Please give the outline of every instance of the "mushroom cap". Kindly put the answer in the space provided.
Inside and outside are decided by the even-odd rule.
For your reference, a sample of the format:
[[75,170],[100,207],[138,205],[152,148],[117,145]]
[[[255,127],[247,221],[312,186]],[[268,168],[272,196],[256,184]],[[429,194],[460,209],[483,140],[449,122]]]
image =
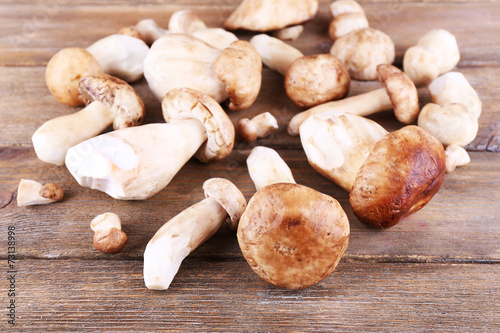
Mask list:
[[443,145],[447,146],[453,144],[460,146],[465,146],[474,140],[477,135],[478,129],[478,119],[468,111],[464,105],[455,103],[449,104],[442,107],[436,104],[430,103],[423,107],[418,118],[418,126],[421,127],[437,138]]
[[262,61],[257,51],[249,41],[238,40],[233,42],[221,52],[214,64],[214,68],[217,78],[226,84],[226,90],[229,96],[230,100],[229,108],[234,111],[242,110],[251,106],[256,99],[260,91],[262,79]]
[[101,72],[101,68],[97,60],[85,48],[65,48],[56,53],[50,60],[47,65],[45,73],[45,78],[47,86],[53,96],[61,103],[71,106],[78,106],[84,104],[79,92],[79,82],[82,77],[91,74],[96,74]]
[[168,26],[168,32],[173,33],[192,34],[194,31],[207,28],[205,24],[201,18],[191,10],[180,10],[173,13],[170,18]]
[[403,65],[404,71],[413,82],[418,86],[424,86],[428,84],[433,80],[439,76],[439,69],[436,58],[431,52],[420,46],[412,46],[406,50],[403,60]]
[[240,219],[247,206],[246,199],[242,193],[233,183],[226,179],[222,178],[211,178],[204,182],[203,187],[206,198],[211,198],[216,201],[225,209],[229,216],[228,220],[231,230],[236,230]]
[[167,122],[173,122],[180,119],[196,119],[200,121],[206,129],[207,135],[207,140],[200,148],[195,155],[196,158],[205,163],[222,159],[229,155],[232,151],[234,144],[235,134],[235,130],[232,122],[222,108],[214,99],[207,95],[189,88],[171,89],[166,95],[162,102],[163,116]]
[[283,28],[291,25],[295,25],[313,19],[318,12],[319,4],[318,0],[244,0],[224,22],[224,26],[229,29],[243,29],[255,31],[260,31],[264,32]]
[[449,173],[453,172],[457,166],[463,166],[467,164],[471,161],[470,157],[466,150],[462,147],[455,144],[452,144],[447,147],[445,151],[446,161],[446,172]]
[[364,15],[365,13],[363,9],[359,3],[353,0],[338,0],[334,1],[330,4],[329,9],[331,14],[334,18],[343,14],[350,13],[360,13]]
[[248,118],[240,118],[242,119],[238,120],[236,128],[236,132],[241,139],[248,143],[250,143],[256,141],[258,137],[256,125]]
[[135,126],[139,125],[142,121],[145,114],[145,107],[143,102],[134,89],[127,82],[107,74],[102,73],[85,76],[80,81],[79,88],[84,101],[87,105],[94,101],[98,101],[104,104],[111,112],[114,116],[113,125],[114,129],[118,129]]
[[409,125],[386,135],[373,146],[372,150],[358,172],[349,197],[351,206],[356,217],[364,224],[373,228],[388,228],[395,225],[405,217],[424,207],[439,190],[443,181],[445,173],[445,154],[442,144],[434,137],[425,130],[413,125]]
[[379,80],[385,87],[387,93],[393,105],[394,111],[397,119],[404,124],[410,124],[416,120],[420,111],[418,97],[418,92],[416,87],[412,80],[403,72],[394,66],[390,65],[379,65],[377,69]]
[[132,37],[137,38],[145,42],[145,39],[137,28],[133,26],[126,26],[119,29],[118,34],[122,35],[126,35]]
[[338,38],[333,44],[330,53],[340,59],[345,65],[350,75],[351,79],[364,80],[375,80],[377,77],[377,66],[381,64],[393,64],[395,57],[395,47],[391,38],[381,31],[371,28],[356,30],[348,34]]
[[277,183],[261,188],[250,200],[246,210],[240,220],[237,235],[240,248],[251,268],[262,278],[269,283],[287,289],[300,289],[312,286],[330,274],[336,267],[347,248],[350,232],[348,219],[340,204],[333,198],[305,186],[289,183]]
[[445,29],[435,29],[430,31],[418,40],[417,45],[422,47],[434,54],[439,71],[440,74],[445,73],[453,69],[458,63],[460,59],[460,55],[458,45],[455,36]]
[[350,86],[350,77],[343,63],[337,58],[330,54],[319,54],[315,55],[305,56],[294,61],[287,71],[285,77],[285,86],[288,97],[297,105],[304,108],[321,104],[329,101],[343,98],[348,94]]
[[369,27],[368,21],[364,12],[354,12],[350,13],[344,13],[338,16],[334,17],[329,26],[329,34],[331,38],[335,40],[340,37],[348,34],[353,31]]

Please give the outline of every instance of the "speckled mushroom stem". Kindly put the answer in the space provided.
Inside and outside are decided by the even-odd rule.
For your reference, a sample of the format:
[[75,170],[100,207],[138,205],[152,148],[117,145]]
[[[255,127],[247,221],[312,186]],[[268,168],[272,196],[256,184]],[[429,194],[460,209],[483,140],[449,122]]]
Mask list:
[[288,134],[295,136],[299,134],[300,125],[310,116],[322,113],[336,111],[340,113],[348,113],[360,116],[367,116],[381,111],[393,109],[393,104],[384,87],[376,90],[362,94],[346,98],[342,100],[334,101],[319,105],[295,115],[291,120],[287,128]]

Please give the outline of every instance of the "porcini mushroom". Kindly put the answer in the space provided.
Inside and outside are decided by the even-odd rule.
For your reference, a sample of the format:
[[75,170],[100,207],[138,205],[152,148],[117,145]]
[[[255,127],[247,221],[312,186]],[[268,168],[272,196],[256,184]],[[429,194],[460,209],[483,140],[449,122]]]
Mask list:
[[190,89],[172,89],[165,97],[162,104],[163,112],[167,124],[152,124],[113,131],[85,141],[69,149],[66,158],[67,168],[80,185],[100,190],[117,199],[132,200],[141,200],[149,198],[167,186],[183,165],[194,155],[202,162],[220,160],[231,153],[235,136],[233,124],[220,105],[209,96]]
[[349,198],[351,206],[356,217],[364,224],[373,228],[388,228],[394,226],[404,218],[424,207],[439,190],[443,181],[445,173],[445,154],[443,146],[438,140],[422,128],[413,125],[409,125],[399,130],[387,134],[382,139],[375,143],[370,153],[357,173]]
[[124,35],[140,39],[144,41],[145,41],[144,38],[138,29],[134,26],[126,26],[121,28],[120,28],[117,33],[120,35]]
[[138,30],[141,35],[143,40],[149,45],[153,44],[156,40],[165,35],[169,33],[168,30],[162,28],[152,19],[143,19],[137,23],[134,27]]
[[126,35],[114,34],[103,38],[88,47],[87,51],[93,55],[100,65],[103,72],[115,76],[128,82],[134,82],[141,78],[143,74],[143,62],[150,49],[143,40]]
[[236,132],[245,142],[250,143],[255,141],[259,138],[263,138],[267,136],[271,133],[275,131],[279,128],[276,118],[272,114],[268,112],[263,113],[259,114],[252,118],[243,118],[238,121],[236,128]]
[[301,25],[294,25],[296,26],[291,26],[277,30],[273,31],[272,35],[277,38],[281,40],[293,41],[298,39],[303,32],[305,26]]
[[77,106],[85,104],[79,92],[79,82],[81,78],[87,75],[96,74],[101,72],[101,67],[93,55],[83,48],[66,48],[56,53],[48,62],[45,72],[46,85],[53,96],[61,103],[71,106]]
[[144,104],[133,88],[124,81],[106,74],[96,74],[83,77],[80,82],[80,92],[87,106],[80,111],[69,115],[62,116],[49,120],[36,130],[32,137],[33,146],[38,158],[43,161],[57,165],[63,165],[69,148],[99,134],[111,124],[117,129],[139,125],[142,121],[145,111]]
[[446,164],[446,172],[449,173],[455,171],[456,167],[461,166],[468,164],[471,160],[469,155],[466,150],[462,147],[455,144],[452,144],[445,148]]
[[121,221],[118,215],[111,213],[105,213],[97,216],[91,221],[91,229],[95,232],[93,242],[95,249],[103,253],[112,254],[120,252],[125,246],[128,239],[126,235],[121,229]]
[[391,38],[386,34],[379,30],[371,28],[364,28],[349,33],[336,39],[331,48],[330,53],[335,56],[343,62],[351,78],[358,80],[375,80],[377,77],[377,66],[382,64],[389,65],[393,63],[395,58],[395,47]]
[[443,29],[435,29],[422,36],[416,45],[411,47],[406,50],[403,60],[403,66],[404,70],[417,86],[426,85],[436,78],[441,74],[448,72],[456,66],[460,59],[460,54],[455,36],[448,31]]
[[[288,176],[282,177],[285,181],[276,183],[271,179],[272,184],[266,185],[267,173],[258,170],[259,166],[265,170],[269,169],[266,159],[268,155],[260,152],[261,148],[255,147],[247,161],[263,156],[264,160],[250,162],[249,172],[258,190],[251,199],[240,220],[237,233],[239,246],[250,267],[263,279],[267,282],[285,289],[302,289],[312,286],[330,274],[336,267],[347,248],[350,232],[348,219],[340,204],[333,198],[307,187],[286,181]],[[286,165],[284,161],[275,165]],[[252,156],[255,150],[258,156]]]
[[168,289],[184,258],[206,241],[227,222],[232,230],[236,230],[240,218],[246,207],[246,201],[240,190],[228,180],[220,178],[213,178],[206,181],[203,185],[205,199],[191,206],[171,219],[161,227],[147,245],[144,254],[144,268],[143,272],[145,285],[150,289],[163,290]]
[[314,18],[318,11],[319,7],[319,0],[244,0],[239,5],[224,22],[224,26],[230,30],[243,29],[254,31],[262,31],[262,32],[280,29],[288,26],[295,25],[308,21]]
[[250,176],[255,185],[256,189],[259,190],[265,186],[277,183],[296,183],[290,169],[277,152],[273,149],[261,146],[258,146],[253,148],[251,153],[247,159],[247,165]]
[[369,27],[369,24],[363,8],[354,0],[336,0],[330,4],[329,8],[333,19],[330,24],[329,29],[329,35],[334,40],[340,37],[348,34],[353,31]]
[[385,87],[366,93],[346,98],[342,100],[325,103],[314,107],[298,114],[293,117],[290,122],[287,129],[290,135],[298,135],[300,126],[306,119],[312,115],[331,111],[342,112],[346,112],[361,116],[365,116],[385,110],[394,109],[395,116],[401,122],[408,125],[417,119],[419,111],[418,96],[417,90],[413,82],[399,69],[391,65],[379,65],[377,69],[380,81]]
[[17,196],[17,205],[19,206],[40,205],[52,203],[60,201],[63,199],[64,193],[61,187],[54,183],[50,183],[43,185],[33,180],[21,179],[18,187]]

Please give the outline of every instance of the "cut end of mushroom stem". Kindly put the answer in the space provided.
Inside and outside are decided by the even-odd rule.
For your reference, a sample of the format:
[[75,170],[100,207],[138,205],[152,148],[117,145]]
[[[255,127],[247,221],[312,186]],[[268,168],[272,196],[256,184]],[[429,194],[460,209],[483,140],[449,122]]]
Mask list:
[[43,185],[33,180],[21,179],[18,188],[17,198],[17,202],[18,206],[40,205],[45,204],[61,201],[64,195],[63,190],[57,185],[53,183],[50,183]]
[[253,149],[247,160],[247,165],[251,179],[254,183],[257,190],[269,185],[276,183],[296,183],[290,169],[276,151],[270,148],[259,146]]

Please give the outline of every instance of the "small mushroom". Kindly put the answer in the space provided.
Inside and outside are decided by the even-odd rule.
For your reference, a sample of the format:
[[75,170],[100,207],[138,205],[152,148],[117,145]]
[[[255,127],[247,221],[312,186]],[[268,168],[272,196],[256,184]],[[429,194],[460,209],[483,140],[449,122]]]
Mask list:
[[114,34],[101,39],[88,47],[87,51],[93,55],[100,65],[103,72],[115,76],[128,82],[134,82],[140,79],[143,74],[143,62],[150,49],[143,40],[126,35]]
[[279,129],[279,127],[276,118],[269,112],[259,114],[251,119],[247,118],[243,118],[238,121],[236,128],[236,132],[245,142],[250,143],[255,141],[259,138],[263,138],[266,137],[273,132]]
[[374,145],[370,153],[357,173],[349,198],[353,212],[360,222],[372,228],[388,228],[394,226],[404,218],[424,207],[439,190],[443,181],[445,173],[445,153],[442,145],[436,138],[420,127],[410,125],[386,135]]
[[458,72],[449,72],[442,75],[429,84],[428,88],[432,98],[433,102],[441,106],[445,106],[449,104],[456,103],[464,105],[467,108],[468,112],[476,118],[479,118],[482,111],[482,103],[478,95],[474,89],[463,74]]
[[269,185],[277,183],[295,183],[291,170],[276,151],[270,148],[259,146],[253,148],[247,159],[247,165],[251,179],[254,183],[257,190]]
[[404,70],[417,86],[426,85],[436,78],[441,74],[448,72],[456,66],[460,59],[460,54],[455,36],[448,31],[443,29],[436,29],[430,31],[421,38],[416,45],[411,47],[405,52],[403,60],[403,66]]
[[80,92],[87,106],[80,111],[69,115],[62,116],[49,120],[36,130],[32,137],[33,146],[38,158],[43,161],[57,165],[63,165],[69,148],[99,134],[111,124],[117,129],[139,125],[144,117],[145,109],[142,101],[133,88],[124,81],[106,74],[96,74],[83,77],[80,82]]
[[22,206],[39,205],[47,204],[60,201],[63,199],[64,193],[61,187],[56,184],[52,183],[48,183],[44,185],[32,180],[22,179],[21,180],[18,187],[17,196],[17,205],[21,207]]
[[143,39],[148,45],[152,45],[156,40],[165,35],[169,33],[169,31],[160,27],[153,19],[144,19],[135,24],[134,28],[138,30]]
[[118,32],[119,35],[124,35],[132,37],[137,38],[144,41],[144,38],[140,32],[136,27],[132,26],[127,26],[120,28]]
[[455,144],[451,144],[445,149],[446,163],[446,172],[449,173],[455,171],[456,167],[463,166],[467,164],[471,161],[470,157],[466,150],[462,147]]
[[46,84],[52,95],[61,103],[71,106],[76,106],[83,105],[84,103],[78,89],[80,79],[87,75],[96,74],[101,72],[101,67],[93,55],[83,48],[65,48],[54,55],[49,61],[46,68],[45,75]]
[[426,130],[435,137],[445,146],[453,144],[464,146],[473,141],[477,135],[478,129],[478,120],[474,115],[470,113],[464,105],[455,103],[447,104],[442,107],[436,104],[430,103],[422,108],[418,118],[418,126]]
[[303,32],[305,26],[301,25],[294,25],[296,26],[292,26],[273,31],[272,35],[280,40],[293,41],[297,40]]
[[264,64],[271,69],[278,72],[283,75],[285,75],[288,69],[293,62],[299,58],[305,56],[297,49],[277,38],[264,34],[259,34],[254,36],[250,40],[250,42],[255,48],[259,54]]
[[123,129],[101,135],[83,142],[69,149],[66,158],[67,168],[80,185],[100,190],[117,199],[128,200],[141,200],[149,198],[167,186],[172,179],[187,161],[193,156],[205,163],[222,159],[231,153],[234,143],[235,132],[232,122],[219,104],[209,96],[190,89],[172,89],[165,97],[162,104],[163,112],[167,124],[151,124]]
[[91,229],[95,232],[93,242],[95,249],[103,253],[112,254],[120,252],[126,244],[127,240],[127,236],[121,229],[121,221],[118,215],[111,213],[106,213],[96,216],[91,222]]
[[384,137],[388,132],[377,123],[369,119],[352,114],[333,111],[309,117],[300,127],[300,139],[310,165],[317,171],[328,179],[349,192],[353,186],[357,173],[371,151],[375,143]]
[[[249,172],[258,190],[251,199],[240,220],[237,235],[240,248],[251,268],[263,279],[267,282],[285,289],[302,289],[312,286],[330,274],[337,266],[347,247],[350,233],[349,222],[345,213],[337,200],[308,187],[285,181],[289,175],[270,178],[270,184],[266,185],[264,180],[268,178],[266,171],[272,169],[273,164],[279,167],[275,172],[289,169],[276,152],[274,158],[282,162],[273,161],[270,167],[267,153],[262,154],[262,147],[255,147],[248,159]],[[278,177],[281,182],[274,183]]]
[[363,8],[354,0],[336,0],[330,4],[329,8],[333,18],[329,27],[329,35],[334,40],[340,37],[348,34],[353,31],[369,27],[369,24]]
[[240,218],[246,207],[246,201],[240,190],[228,180],[220,178],[213,178],[206,181],[203,185],[205,199],[191,206],[171,219],[161,227],[147,245],[144,254],[144,281],[147,289],[163,290],[168,289],[178,270],[184,258],[206,241],[222,227],[226,220],[232,230],[236,230]]
[[349,34],[337,38],[330,50],[330,53],[335,56],[343,62],[349,73],[351,79],[362,80],[375,80],[377,77],[377,66],[382,64],[389,65],[393,63],[395,58],[395,47],[391,38],[381,31],[371,28],[365,28],[350,32]]
[[391,65],[379,65],[377,69],[380,82],[386,87],[366,93],[346,98],[342,100],[334,101],[322,104],[300,113],[294,116],[289,123],[287,130],[290,135],[298,135],[300,126],[306,119],[312,115],[331,111],[342,112],[346,112],[361,116],[365,116],[385,110],[394,109],[395,116],[401,122],[408,125],[417,119],[419,111],[418,96],[417,90],[413,82],[399,69]]
[[284,28],[288,26],[300,24],[313,19],[317,14],[319,7],[319,0],[243,0],[239,5],[224,22],[224,26],[231,30],[242,29],[254,31],[262,31],[262,32],[280,29]]

